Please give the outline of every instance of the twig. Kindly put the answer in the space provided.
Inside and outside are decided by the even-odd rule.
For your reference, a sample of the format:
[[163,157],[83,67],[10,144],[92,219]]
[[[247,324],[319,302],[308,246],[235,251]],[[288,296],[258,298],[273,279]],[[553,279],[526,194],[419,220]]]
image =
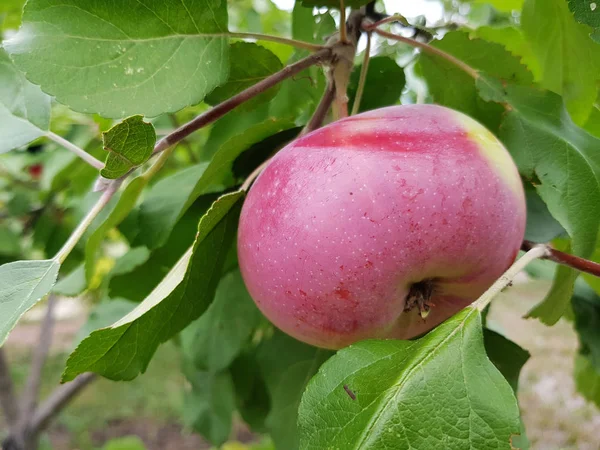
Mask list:
[[[553,248],[548,245],[546,245],[548,252],[542,258],[564,265],[595,276],[600,277],[600,264],[586,259],[562,252]],[[522,245],[520,250],[527,251],[540,244],[525,240]]]
[[[180,143],[185,149],[189,159],[193,164],[198,163],[198,160],[192,149],[190,142],[186,139],[181,139]],[[170,120],[170,121],[174,128],[178,128],[181,125],[178,120],[176,114],[172,113],[168,115]]]
[[234,32],[230,32],[225,35],[231,37],[246,38],[259,40],[276,42],[289,45],[298,48],[300,48],[315,52],[320,50],[324,48],[323,46],[293,39],[276,36],[257,33]]
[[46,314],[42,323],[38,340],[32,356],[30,371],[22,395],[20,424],[24,427],[34,412],[38,400],[43,368],[50,348],[54,323],[54,309],[56,302],[56,295],[49,295],[47,302],[47,307]]
[[359,111],[360,105],[362,98],[366,81],[370,59],[371,38],[372,34],[371,32],[366,32],[367,42],[364,55],[363,63],[361,69],[358,86],[356,93],[352,110],[351,115],[356,115]]
[[76,145],[56,134],[50,131],[44,134],[51,140],[77,155],[80,158],[89,164],[96,169],[100,170],[104,168],[104,163],[103,163]]
[[402,25],[406,27],[410,27],[412,25],[410,25],[405,17],[399,14],[389,16],[381,19],[369,25],[369,27],[376,28],[382,25],[392,22],[398,22]]
[[328,81],[325,91],[313,115],[307,124],[302,131],[300,135],[301,136],[315,130],[321,126],[335,98],[335,87],[332,81]]
[[437,48],[425,43],[381,30],[377,28],[372,24],[367,23],[363,23],[362,27],[366,31],[371,31],[376,33],[383,37],[405,43],[414,47],[419,48],[425,52],[438,56],[444,59],[462,70],[474,79],[476,80],[480,77],[478,71],[457,58]]
[[543,258],[548,255],[548,247],[542,244],[533,246],[527,253],[520,258],[483,294],[474,302],[473,307],[476,307],[481,312],[491,301],[494,297],[510,284],[517,274],[523,270],[527,265],[536,259]]
[[300,60],[297,62],[286,67],[280,71],[262,80],[256,84],[223,102],[200,115],[163,138],[156,144],[154,151],[156,153],[162,151],[178,142],[197,130],[211,123],[221,117],[241,104],[258,95],[282,81],[299,73],[305,69],[314,65],[330,59],[333,51],[329,48],[324,48],[309,56]]
[[19,418],[19,407],[14,388],[12,377],[10,371],[10,367],[8,363],[4,349],[0,347],[0,405],[2,408],[7,424],[11,430],[16,426]]
[[36,434],[42,430],[46,429],[51,420],[62,411],[63,408],[87,385],[97,377],[92,373],[81,374],[71,382],[60,386],[42,403],[35,413],[29,424],[29,433]]
[[63,246],[55,256],[54,259],[62,264],[80,239],[96,217],[108,203],[118,189],[121,183],[121,180],[115,180],[108,185],[108,186],[96,203],[73,232]]
[[341,43],[346,43],[348,42],[347,38],[346,21],[346,12],[345,7],[344,0],[339,0],[340,4],[340,28],[339,32],[340,40]]

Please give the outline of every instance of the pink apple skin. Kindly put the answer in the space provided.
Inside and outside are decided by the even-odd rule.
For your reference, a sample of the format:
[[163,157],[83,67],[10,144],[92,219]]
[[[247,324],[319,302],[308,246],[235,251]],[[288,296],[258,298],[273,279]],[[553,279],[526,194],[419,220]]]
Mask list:
[[[509,154],[495,137],[481,125],[461,113],[436,105],[410,105],[384,108],[343,119],[302,137],[279,152],[253,185],[244,204],[239,225],[238,250],[241,272],[251,295],[262,312],[281,330],[302,341],[320,347],[336,349],[366,338],[411,338],[428,331],[478,298],[514,262],[524,235],[526,210],[522,185],[516,168]],[[425,279],[436,279],[429,317],[422,319],[417,308],[404,312],[405,301],[411,285]]]

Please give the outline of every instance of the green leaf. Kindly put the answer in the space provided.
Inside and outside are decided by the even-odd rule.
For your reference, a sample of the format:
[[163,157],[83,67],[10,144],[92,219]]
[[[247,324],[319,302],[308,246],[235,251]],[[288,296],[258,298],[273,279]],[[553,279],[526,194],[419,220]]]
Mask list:
[[337,31],[337,27],[335,21],[329,12],[321,14],[313,14],[312,8],[303,7],[299,1],[296,2],[292,12],[292,38],[307,42],[321,44],[325,44],[325,39]]
[[548,242],[561,235],[566,232],[560,224],[550,213],[547,206],[538,194],[532,185],[526,183],[525,188],[525,192],[527,207],[527,221],[526,226],[525,239],[536,242]]
[[114,299],[105,299],[95,306],[89,315],[86,322],[78,331],[75,337],[72,348],[76,348],[81,342],[86,337],[95,330],[109,326],[113,323],[124,317],[136,307],[136,303],[123,299],[116,298]]
[[587,121],[582,127],[589,133],[597,137],[600,137],[600,109],[596,106],[594,106]]
[[511,449],[511,437],[520,431],[519,411],[516,399],[510,386],[485,354],[480,314],[472,308],[466,308],[423,337],[414,341],[364,341],[341,350],[324,365],[308,385],[299,409],[299,425],[302,449],[342,448],[347,449],[448,449],[482,448]]
[[598,3],[592,0],[568,0],[569,9],[573,14],[576,21],[580,23],[588,25],[594,28],[600,28],[600,10],[598,7]]
[[[427,82],[431,94],[435,102],[463,112],[481,122],[493,131],[497,131],[503,111],[501,106],[483,101],[477,93],[474,80],[464,72],[440,57],[422,53],[419,59],[421,71]],[[432,45],[458,58],[474,68],[485,72],[503,80],[527,85],[532,83],[532,75],[520,61],[501,45],[479,39],[470,39],[468,33],[456,31],[446,34],[442,40],[432,42]]]
[[18,256],[21,252],[20,235],[7,226],[8,225],[3,224],[0,228],[0,256]]
[[80,264],[77,268],[73,270],[66,276],[62,278],[56,283],[52,289],[52,293],[72,297],[80,295],[87,287],[87,281],[86,281],[84,265]]
[[244,196],[241,191],[221,196],[199,222],[195,243],[146,299],[128,315],[111,326],[97,331],[84,340],[70,356],[63,374],[63,381],[71,380],[80,373],[91,371],[113,380],[129,380],[144,372],[158,345],[169,339],[206,311],[214,296],[225,258],[235,236],[238,218]]
[[580,345],[579,352],[588,359],[600,374],[600,296],[584,282],[578,281],[572,300],[572,305],[574,317],[574,325],[578,335]]
[[124,219],[134,207],[140,195],[147,183],[147,178],[140,176],[130,182],[120,195],[118,200],[108,214],[102,219],[94,222],[99,223],[91,234],[86,242],[85,253],[85,268],[86,280],[89,283],[93,276],[95,271],[98,250],[107,232],[121,223]]
[[[240,42],[235,42],[230,45],[230,59],[229,77],[227,83],[214,89],[204,100],[211,105],[217,104],[250,87],[282,69],[283,65],[277,56],[267,49],[254,43]],[[275,96],[279,88],[279,84],[242,105],[243,110],[252,109],[262,103],[267,102]]]
[[542,86],[563,96],[569,112],[576,123],[581,125],[587,120],[597,96],[597,82],[600,78],[600,46],[589,39],[590,28],[577,23],[569,10],[566,0],[526,0],[521,14],[521,26],[541,64],[542,78]]
[[148,249],[144,247],[137,247],[129,250],[124,255],[117,259],[114,266],[110,272],[111,276],[120,275],[129,273],[146,262],[150,258],[150,253]]
[[265,423],[271,408],[271,403],[266,384],[254,355],[250,350],[237,358],[230,367],[230,369],[235,387],[237,403],[237,409],[245,423],[247,423],[254,432],[261,433],[267,433],[267,429]]
[[42,298],[49,293],[56,280],[60,266],[56,260],[40,260],[38,261],[17,261],[0,266],[0,346],[3,345],[9,333],[23,314],[38,302]]
[[112,439],[105,444],[102,448],[102,450],[147,450],[143,442],[139,437],[135,436],[127,436],[123,437]]
[[[393,105],[398,103],[406,81],[404,71],[392,58],[385,56],[376,56],[370,58],[365,85],[359,111],[362,112],[387,106]],[[348,89],[348,95],[351,100],[349,104],[349,109],[353,107],[360,76],[362,65],[354,68],[352,72]]]
[[479,4],[490,4],[494,6],[498,11],[509,12],[514,11],[512,10],[520,11],[523,5],[524,0],[473,0],[474,3]]
[[132,169],[142,164],[148,160],[152,154],[156,141],[156,134],[153,125],[143,121],[143,116],[139,115],[135,115],[125,119],[107,131],[102,133],[104,149],[109,152],[104,168],[100,172],[103,177],[110,179],[115,179],[124,175]]
[[186,375],[192,386],[191,391],[186,393],[184,399],[183,418],[186,423],[215,445],[219,446],[228,440],[232,426],[232,415],[235,409],[235,397],[233,384],[229,372],[215,373],[195,371],[192,375],[189,371]]
[[577,390],[583,397],[600,407],[600,372],[592,364],[589,359],[579,353],[575,358],[574,377]]
[[550,292],[546,296],[543,301],[532,308],[525,317],[530,318],[538,318],[547,325],[554,325],[563,315],[567,309],[573,292],[575,281],[579,273],[573,269],[561,265],[557,265],[555,275]]
[[529,352],[523,349],[518,345],[511,341],[501,334],[485,327],[483,334],[485,349],[489,359],[500,372],[508,382],[516,395],[518,384],[521,369],[530,357]]
[[4,50],[0,47],[0,137],[0,154],[24,145],[45,134],[49,127],[50,119],[50,97],[43,93],[38,86],[32,85],[14,65]]
[[256,356],[271,399],[271,410],[266,419],[266,426],[277,448],[293,450],[299,448],[298,421],[298,407],[304,390],[308,382],[322,364],[331,356],[333,352],[309,346],[298,341],[276,330],[274,336],[262,343]]
[[223,144],[209,162],[190,167],[182,171],[162,179],[152,186],[140,207],[139,223],[144,232],[140,237],[141,243],[152,249],[159,247],[166,242],[174,225],[196,199],[201,195],[215,190],[215,186],[227,179],[230,175],[232,165],[237,156],[253,144],[279,131],[293,127],[293,123],[286,119],[269,119],[247,129],[240,134],[232,137]]
[[239,270],[236,270],[225,275],[219,283],[214,300],[203,315],[184,330],[181,336],[183,350],[187,357],[192,360],[197,369],[217,372],[227,368],[240,352],[250,339],[252,333],[258,325],[262,317],[246,289]]
[[166,2],[158,0],[147,0],[143,2],[90,2],[86,0],[29,0],[25,6],[22,27],[12,39],[4,42],[4,46],[13,58],[18,68],[25,72],[32,82],[41,85],[42,89],[75,110],[115,118],[136,114],[152,117],[200,102],[210,91],[227,80],[228,70],[227,20],[227,2],[220,0],[196,0],[192,2]]

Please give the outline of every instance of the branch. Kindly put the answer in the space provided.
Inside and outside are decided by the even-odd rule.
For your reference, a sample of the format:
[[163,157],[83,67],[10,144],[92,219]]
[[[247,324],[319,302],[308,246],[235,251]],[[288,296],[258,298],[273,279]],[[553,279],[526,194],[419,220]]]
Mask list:
[[54,133],[49,131],[44,135],[51,140],[77,155],[80,158],[86,162],[93,167],[99,170],[103,169],[105,165],[100,161],[76,145],[58,135]]
[[363,23],[362,26],[363,30],[367,31],[371,31],[376,33],[383,37],[405,43],[413,47],[419,48],[425,52],[442,58],[459,68],[476,80],[479,78],[479,74],[477,70],[468,65],[459,59],[437,48],[425,43],[381,30],[376,27],[375,24],[369,23]]
[[323,48],[317,52],[290,65],[284,68],[280,71],[262,80],[256,84],[210,109],[161,139],[155,147],[154,152],[158,153],[175,144],[197,130],[213,122],[241,104],[249,100],[286,79],[291,77],[312,66],[321,63],[330,59],[333,51],[329,48]]
[[32,434],[37,434],[47,428],[51,420],[61,412],[64,408],[80,391],[96,378],[96,375],[92,373],[81,374],[71,382],[60,386],[56,389],[36,411],[29,425],[28,431]]
[[363,63],[361,69],[358,86],[356,93],[352,110],[351,115],[356,115],[359,111],[360,105],[362,98],[366,81],[370,59],[371,38],[372,34],[370,31],[366,33],[367,38],[367,42],[365,50]]
[[340,42],[345,43],[347,43],[346,22],[346,12],[345,7],[344,0],[339,0],[340,2],[340,34],[339,32],[340,38]]
[[485,292],[472,305],[482,312],[494,297],[510,284],[517,274],[523,270],[527,265],[536,259],[543,258],[548,255],[548,247],[542,244],[533,246],[528,252],[519,259]]
[[[595,262],[591,261],[572,255],[563,252],[552,248],[551,246],[544,244],[547,250],[547,254],[542,257],[542,259],[546,259],[575,269],[595,276],[600,278],[600,264]],[[527,251],[540,244],[525,240],[522,245],[520,250]]]
[[[197,164],[198,160],[195,155],[193,151],[192,147],[189,141],[185,139],[181,139],[180,143],[185,149],[189,159],[192,164]],[[173,113],[168,115],[171,123],[175,129],[181,126],[175,114]]]
[[1,406],[8,425],[10,429],[13,429],[17,424],[19,416],[19,407],[15,392],[9,365],[3,348],[0,348],[0,406]]
[[54,323],[54,309],[56,302],[56,296],[51,294],[48,298],[46,314],[42,323],[38,341],[33,353],[29,375],[23,392],[20,422],[22,426],[26,426],[26,424],[34,413],[38,400],[43,368],[50,348]]
[[313,115],[307,124],[302,131],[301,136],[313,131],[321,126],[335,98],[335,88],[334,84],[330,81],[327,85],[324,93]]

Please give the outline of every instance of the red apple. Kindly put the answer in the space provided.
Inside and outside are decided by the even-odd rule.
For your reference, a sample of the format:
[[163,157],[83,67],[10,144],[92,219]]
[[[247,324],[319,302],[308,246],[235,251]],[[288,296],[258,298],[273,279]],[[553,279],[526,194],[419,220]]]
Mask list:
[[516,166],[502,144],[483,126],[461,113],[434,104],[386,107],[340,120],[300,138],[277,153],[250,190],[242,210],[238,239],[239,264],[248,290],[262,312],[281,330],[304,342],[333,350],[367,338],[411,338],[426,332],[477,299],[515,260],[524,235],[526,209],[523,188]]

